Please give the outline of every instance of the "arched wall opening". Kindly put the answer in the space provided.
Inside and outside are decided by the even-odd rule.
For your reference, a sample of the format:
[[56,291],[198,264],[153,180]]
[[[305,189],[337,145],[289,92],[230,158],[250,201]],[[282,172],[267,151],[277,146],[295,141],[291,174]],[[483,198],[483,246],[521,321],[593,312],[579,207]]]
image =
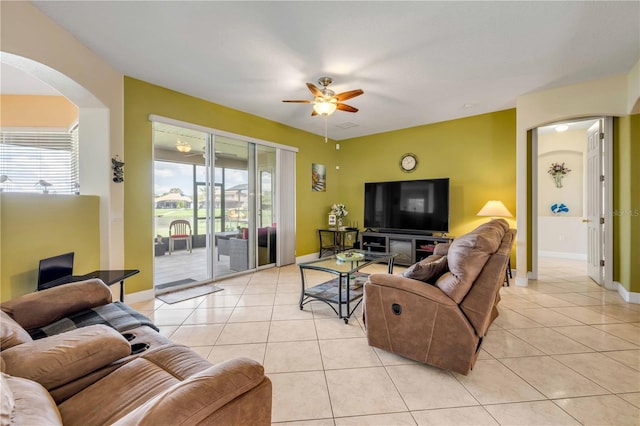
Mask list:
[[[32,290],[31,285],[39,257],[46,257],[49,252],[54,251],[60,237],[58,227],[68,220],[55,213],[63,210],[80,210],[84,213],[69,211],[69,221],[77,223],[78,216],[74,219],[75,213],[86,218],[85,228],[71,226],[61,232],[72,239],[98,240],[93,244],[89,241],[71,244],[73,250],[84,250],[85,254],[77,257],[76,271],[83,272],[83,268],[104,269],[112,268],[123,260],[112,258],[110,248],[112,239],[110,222],[112,206],[110,159],[110,110],[91,92],[64,74],[46,65],[22,56],[0,51],[0,61],[40,80],[59,92],[78,108],[79,137],[79,177],[81,200],[66,196],[29,197],[22,194],[7,194],[4,198],[6,216],[3,243],[7,244],[1,256],[5,265],[16,265],[17,270],[10,270],[8,274],[3,274],[3,293],[15,296]],[[11,255],[10,244],[17,245],[11,233],[12,224],[20,223],[20,219],[14,220],[16,216],[29,216],[28,211],[43,209],[37,214],[40,219],[39,235],[29,235],[27,230],[23,238],[33,243],[32,259],[27,259],[17,265],[14,259],[6,258]],[[98,229],[89,229],[87,223]],[[23,251],[28,251],[29,247],[22,247]]]
[[[516,285],[526,286],[528,282],[528,273],[531,269],[531,218],[529,214],[531,193],[530,181],[531,177],[530,163],[531,141],[531,130],[551,123],[575,120],[587,117],[610,116],[623,118],[633,114],[640,98],[640,85],[634,83],[640,75],[640,62],[627,74],[598,80],[529,94],[519,97],[516,102],[517,126],[516,142],[517,186],[516,194],[518,239],[516,246],[517,268]],[[620,190],[621,185],[626,188],[624,193],[618,194],[627,202],[632,195],[628,188],[634,185],[634,172],[627,167],[627,172],[621,176],[614,177],[614,190]],[[635,298],[640,289],[631,280],[627,280],[617,287],[619,293],[631,293],[631,299]],[[637,266],[625,260],[619,267],[628,276],[635,274]],[[628,228],[630,235],[640,230],[632,224]],[[613,238],[620,238],[622,231],[618,231]],[[630,140],[625,140],[626,147],[632,146]],[[621,262],[619,253],[616,261]],[[634,149],[633,156],[638,155]],[[617,155],[614,148],[613,156]]]

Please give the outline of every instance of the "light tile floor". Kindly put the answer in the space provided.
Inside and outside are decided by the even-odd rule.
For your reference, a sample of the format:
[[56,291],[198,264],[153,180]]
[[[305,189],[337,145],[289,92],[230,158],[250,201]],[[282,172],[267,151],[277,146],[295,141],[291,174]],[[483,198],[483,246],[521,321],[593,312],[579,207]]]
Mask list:
[[[297,266],[270,269],[219,282],[225,291],[171,305],[155,300],[132,305],[159,324],[162,333],[177,343],[188,345],[213,363],[237,356],[245,356],[261,362],[273,383],[273,404],[272,421],[276,424],[341,425],[640,425],[640,305],[627,304],[615,292],[602,289],[587,278],[585,265],[581,262],[540,258],[541,279],[530,282],[529,287],[503,287],[501,291],[500,315],[490,328],[474,370],[465,376],[426,366],[368,346],[359,313],[346,325],[322,302],[314,302],[299,310],[300,275]],[[368,272],[384,272],[384,266],[376,265]]]

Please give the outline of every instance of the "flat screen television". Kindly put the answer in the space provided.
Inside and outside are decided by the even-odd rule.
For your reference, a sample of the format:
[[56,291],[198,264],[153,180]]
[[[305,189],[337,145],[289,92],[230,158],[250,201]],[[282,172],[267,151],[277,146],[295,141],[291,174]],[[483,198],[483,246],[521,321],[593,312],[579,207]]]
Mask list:
[[364,224],[365,228],[374,229],[381,232],[415,233],[419,234],[444,233],[449,232],[449,178],[365,183],[365,189]]

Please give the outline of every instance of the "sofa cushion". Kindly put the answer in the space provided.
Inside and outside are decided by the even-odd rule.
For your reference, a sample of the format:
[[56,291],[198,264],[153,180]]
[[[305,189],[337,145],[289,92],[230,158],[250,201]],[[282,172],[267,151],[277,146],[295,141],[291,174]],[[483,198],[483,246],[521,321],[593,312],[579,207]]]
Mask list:
[[432,255],[408,267],[401,275],[407,278],[416,279],[425,282],[433,282],[443,274],[447,269],[447,256]]
[[5,370],[8,374],[36,381],[46,388],[51,389],[65,384],[92,372],[130,354],[131,348],[126,339],[119,333],[113,329],[104,325],[94,325],[53,336],[22,344],[6,350],[2,352],[2,358],[5,363]]
[[112,302],[111,290],[100,279],[90,279],[85,281],[66,284],[21,296],[2,303],[0,309],[6,313],[26,330],[44,326],[74,313],[97,306],[105,305]]
[[5,426],[11,424],[11,416],[13,412],[15,405],[15,401],[11,390],[5,378],[5,374],[0,374],[0,425]]
[[[209,423],[214,424],[227,424],[218,419],[210,417],[214,412],[254,388],[260,385],[265,379],[263,367],[256,361],[245,358],[235,358],[213,366],[199,373],[194,374],[183,381],[174,385],[162,394],[142,405],[115,424],[119,426],[137,424],[157,425],[166,423],[166,419],[170,418],[173,424],[185,425]],[[246,406],[247,410],[259,410],[260,406]]]
[[507,221],[503,219],[492,219],[492,220],[479,226],[476,230],[472,231],[473,232],[478,233],[475,231],[479,231],[486,228],[495,228],[501,230],[501,234],[504,235],[509,229],[509,225]]
[[[158,395],[185,379],[210,368],[211,364],[189,348],[179,345],[169,344],[146,352],[138,358],[122,366],[89,387],[60,404],[59,408],[65,425],[76,425],[111,424]],[[100,410],[88,410],[87,407],[100,406]],[[113,396],[105,399],[105,395]]]
[[462,301],[487,261],[490,255],[499,248],[502,237],[499,232],[491,228],[482,230],[477,233],[472,232],[464,235],[454,240],[448,251],[448,264],[449,272],[445,273],[437,280],[436,285],[458,304]]
[[23,343],[31,342],[32,340],[27,331],[25,330],[8,315],[4,312],[0,310],[0,351],[4,350]]
[[[20,425],[37,425],[41,426],[58,425],[62,425],[62,420],[55,404],[48,392],[39,384],[30,380],[11,376],[4,374],[0,374],[0,378],[2,390],[2,416],[0,417],[2,426],[11,424]],[[5,412],[5,403],[7,408],[11,407],[13,409],[8,413]],[[12,394],[10,399],[7,394]],[[9,420],[8,424],[6,421],[7,417]],[[8,389],[8,393],[4,391]]]

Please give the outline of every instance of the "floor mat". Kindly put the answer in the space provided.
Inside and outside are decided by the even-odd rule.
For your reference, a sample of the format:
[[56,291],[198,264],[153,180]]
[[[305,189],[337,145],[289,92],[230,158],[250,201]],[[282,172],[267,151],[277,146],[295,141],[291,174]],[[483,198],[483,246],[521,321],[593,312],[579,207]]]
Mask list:
[[178,281],[173,281],[156,285],[155,288],[156,290],[165,289],[170,287],[174,287],[180,285],[197,282],[195,281],[197,280],[190,278],[185,278],[187,279],[176,280]]
[[208,294],[223,290],[223,288],[217,286],[212,284],[206,284],[199,286],[193,287],[186,289],[168,293],[157,295],[156,298],[166,303],[171,304]]

